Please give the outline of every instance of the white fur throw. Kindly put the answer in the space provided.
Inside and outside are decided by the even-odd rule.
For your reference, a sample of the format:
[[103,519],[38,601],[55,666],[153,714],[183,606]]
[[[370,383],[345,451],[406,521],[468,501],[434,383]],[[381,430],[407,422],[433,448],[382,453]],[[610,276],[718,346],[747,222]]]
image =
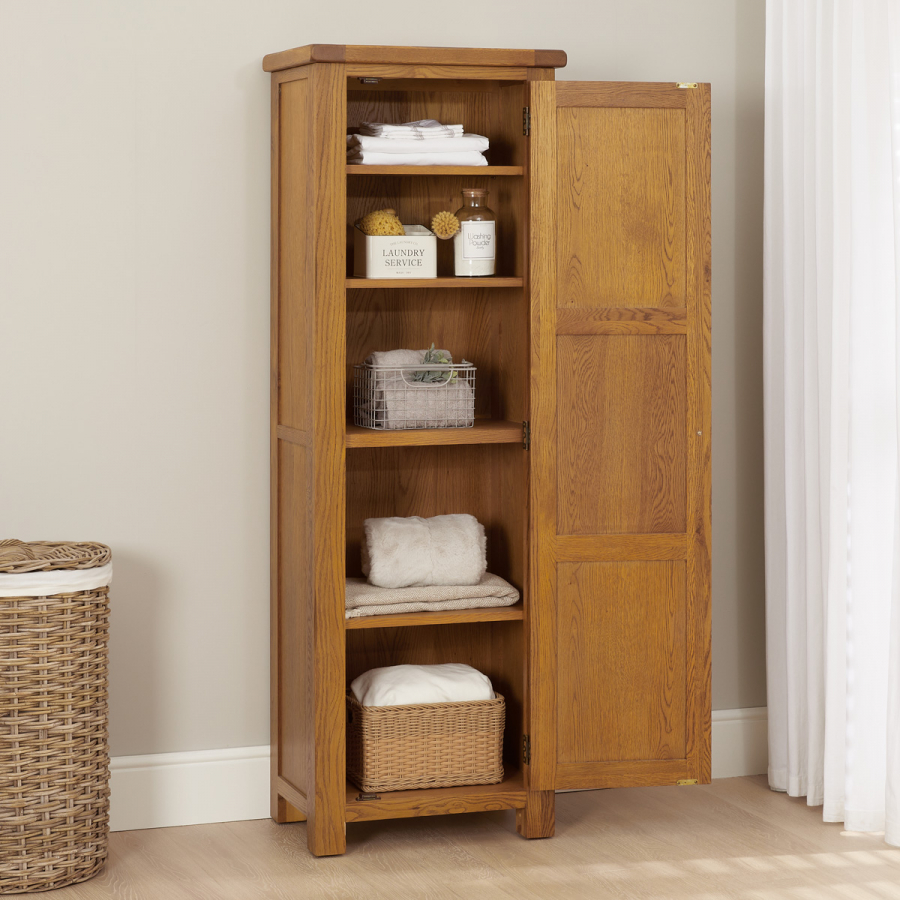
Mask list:
[[475,517],[465,514],[451,514],[431,518],[413,517],[369,518],[364,523],[365,533],[362,548],[362,569],[370,584],[386,588],[435,585],[477,585],[486,571],[486,540],[484,528]]

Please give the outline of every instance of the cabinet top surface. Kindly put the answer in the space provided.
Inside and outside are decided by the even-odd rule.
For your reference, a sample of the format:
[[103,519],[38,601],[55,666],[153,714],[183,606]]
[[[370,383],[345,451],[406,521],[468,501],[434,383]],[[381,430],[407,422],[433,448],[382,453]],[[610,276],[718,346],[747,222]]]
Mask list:
[[319,44],[312,44],[266,55],[263,61],[263,70],[270,72],[316,63],[356,63],[369,64],[467,66],[560,68],[566,65],[567,57],[564,51],[552,50],[461,48],[393,46],[362,46]]

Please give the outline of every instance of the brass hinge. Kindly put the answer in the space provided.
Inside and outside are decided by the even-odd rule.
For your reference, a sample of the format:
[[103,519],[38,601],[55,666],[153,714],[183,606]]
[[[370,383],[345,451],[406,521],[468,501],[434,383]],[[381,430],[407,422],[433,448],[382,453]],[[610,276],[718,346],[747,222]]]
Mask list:
[[531,430],[530,421],[523,421],[523,448],[526,450],[530,450],[531,442]]
[[362,792],[354,799],[357,801],[367,801],[380,800],[380,795],[376,793],[368,793]]
[[694,89],[698,88],[698,83],[694,82],[681,82],[676,84],[676,87],[682,89]]
[[523,737],[523,758],[524,764],[529,765],[531,762],[531,748],[530,735],[526,734]]
[[523,134],[526,136],[530,136],[531,126],[531,116],[530,107],[523,107]]
[[681,786],[686,786],[699,784],[697,779],[681,779],[676,781],[676,785]]

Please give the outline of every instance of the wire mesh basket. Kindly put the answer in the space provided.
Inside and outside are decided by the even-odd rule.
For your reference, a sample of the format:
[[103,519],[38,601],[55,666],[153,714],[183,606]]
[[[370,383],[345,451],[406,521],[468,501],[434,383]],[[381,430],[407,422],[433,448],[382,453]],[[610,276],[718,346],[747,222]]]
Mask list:
[[355,424],[365,428],[389,430],[472,427],[474,423],[475,401],[475,366],[464,360],[459,364],[430,364],[399,366],[363,364],[354,366],[354,384],[353,399]]

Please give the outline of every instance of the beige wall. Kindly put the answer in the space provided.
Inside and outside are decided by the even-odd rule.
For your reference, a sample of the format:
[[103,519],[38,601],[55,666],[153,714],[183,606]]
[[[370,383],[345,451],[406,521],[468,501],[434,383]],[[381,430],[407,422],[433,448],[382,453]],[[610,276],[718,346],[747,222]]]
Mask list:
[[0,534],[28,539],[96,539],[113,546],[112,749],[115,755],[253,745],[267,743],[268,90],[259,62],[264,53],[310,42],[563,48],[570,56],[564,79],[712,81],[714,126],[714,707],[729,708],[764,705],[760,328],[764,0],[578,0],[417,4],[396,1],[313,3],[296,0],[0,0],[0,382],[3,392],[0,432]]

